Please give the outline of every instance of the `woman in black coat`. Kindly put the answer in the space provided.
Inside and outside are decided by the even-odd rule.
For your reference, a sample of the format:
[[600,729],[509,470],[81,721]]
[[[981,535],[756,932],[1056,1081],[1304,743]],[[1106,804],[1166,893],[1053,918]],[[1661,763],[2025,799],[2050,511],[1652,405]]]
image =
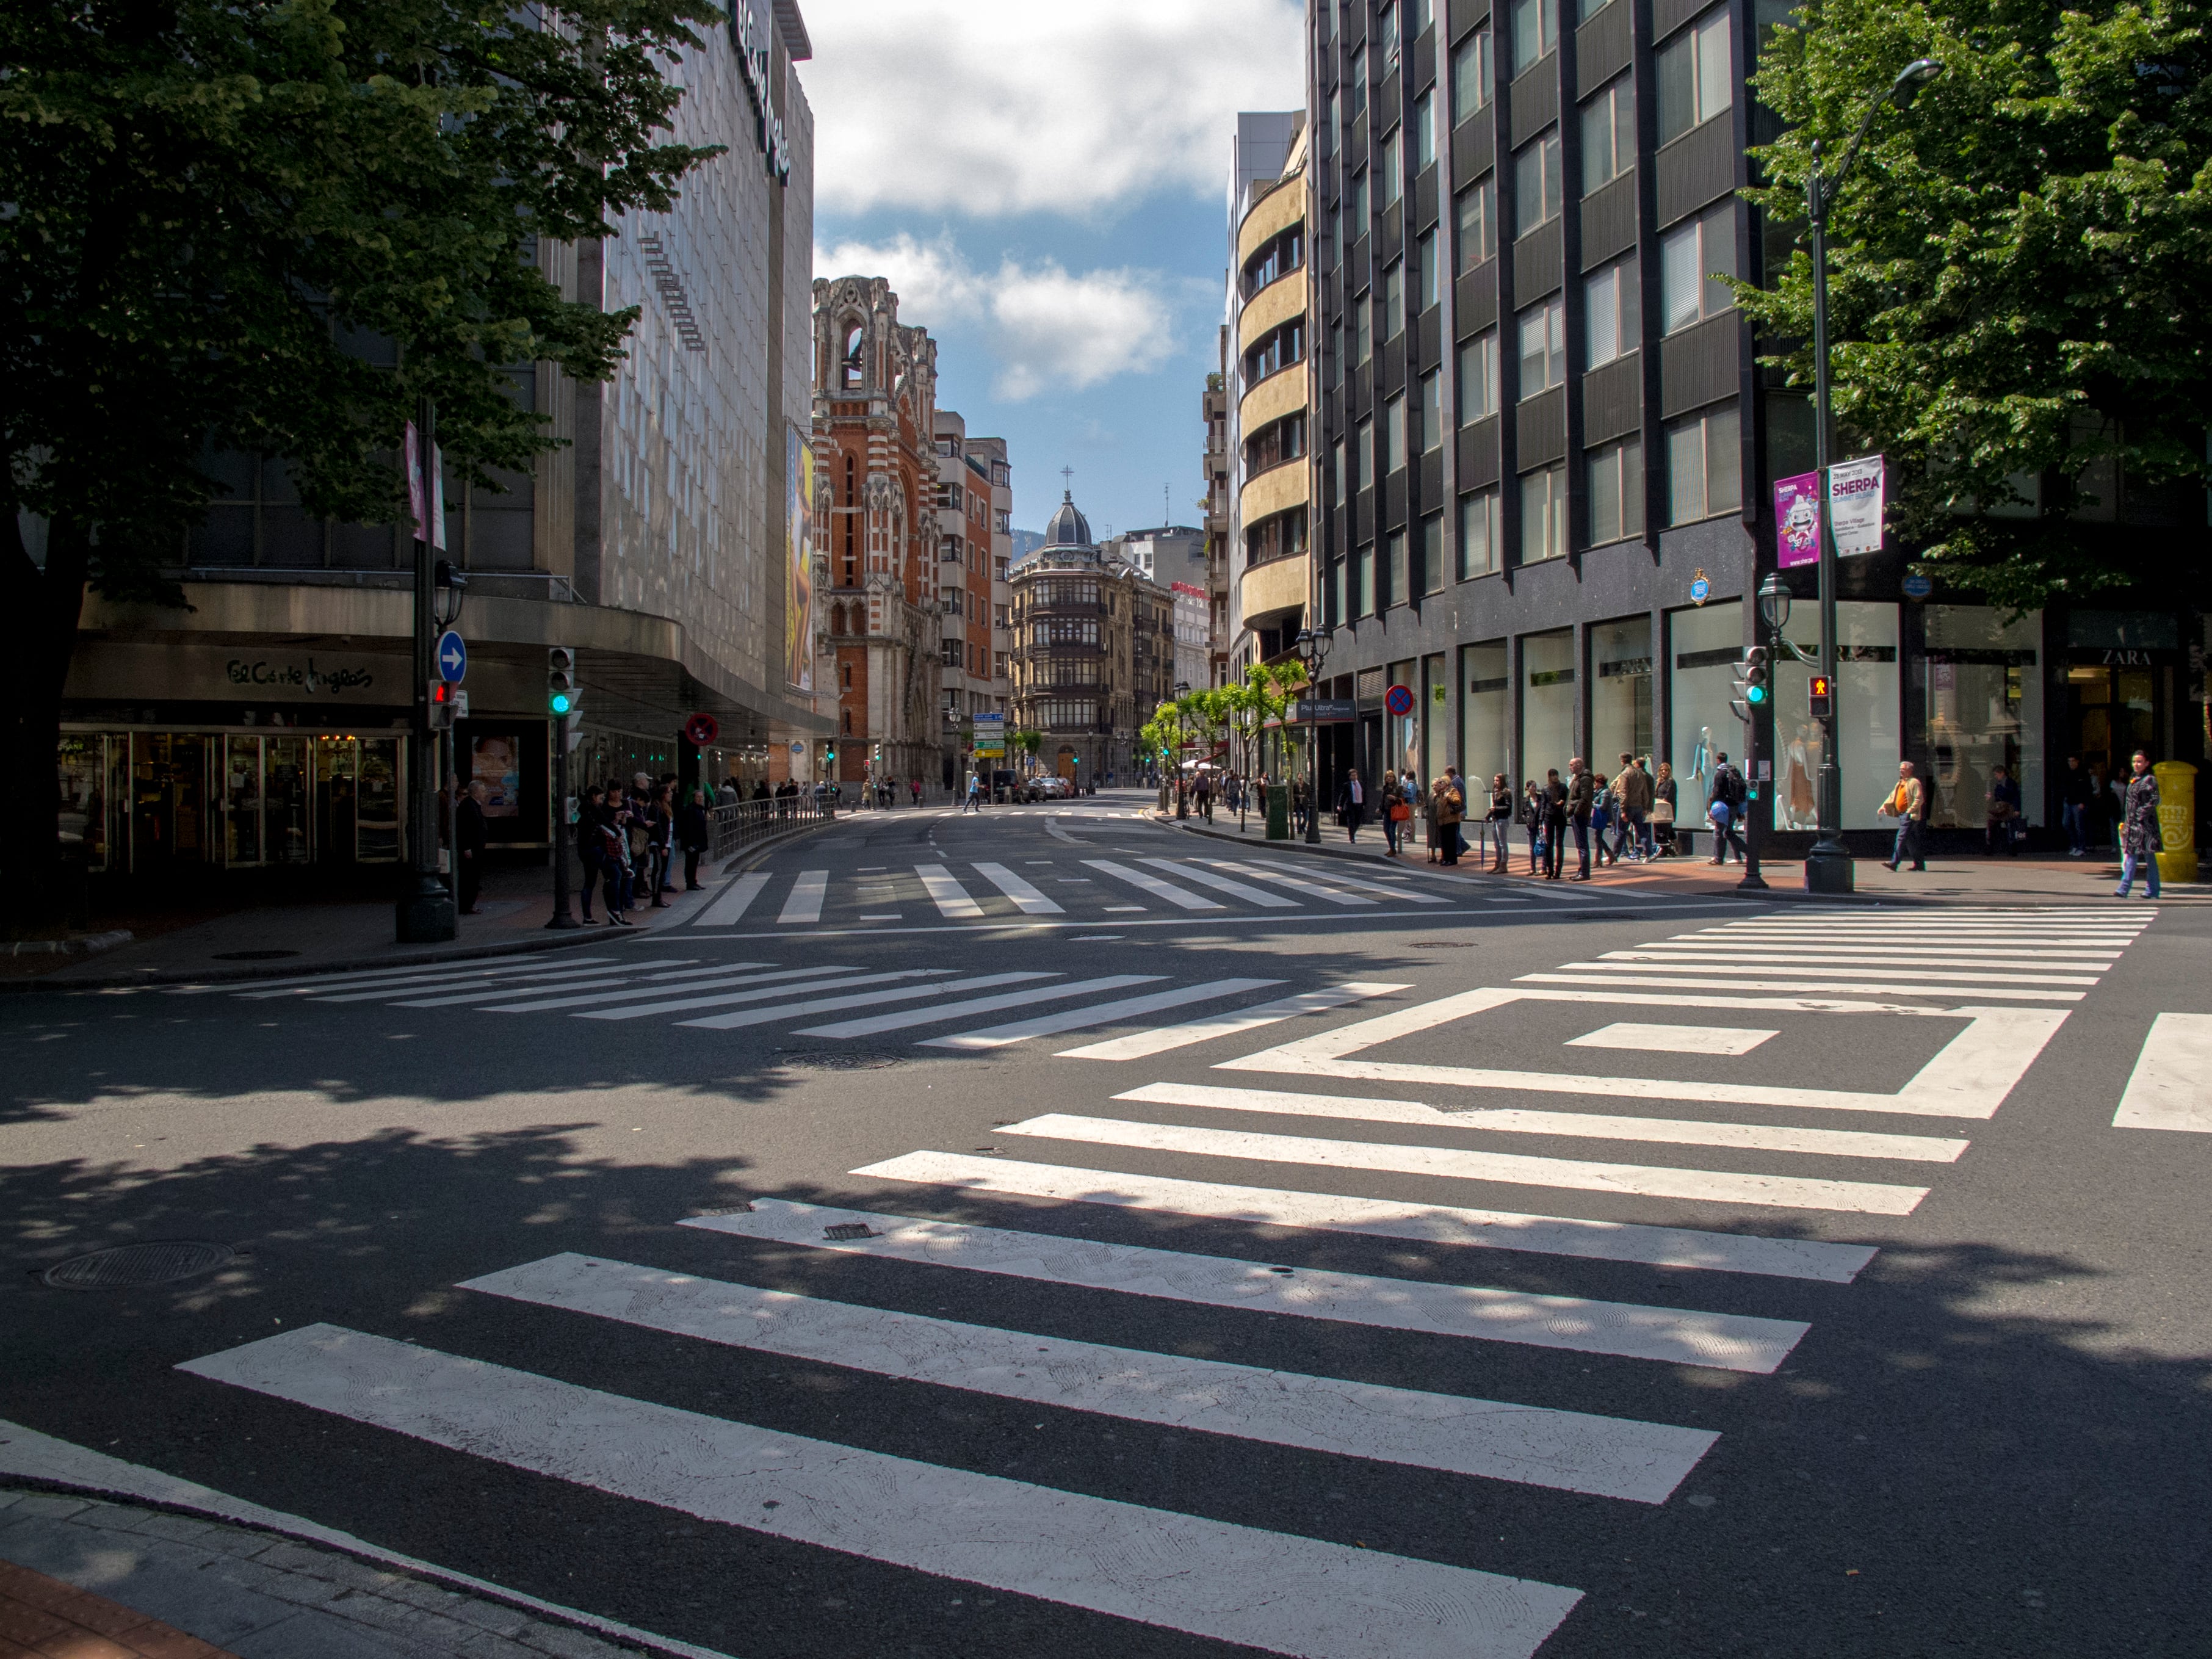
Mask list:
[[702,887],[697,877],[699,860],[711,848],[711,820],[704,789],[696,787],[688,791],[677,815],[676,831],[684,853],[686,890],[697,890]]

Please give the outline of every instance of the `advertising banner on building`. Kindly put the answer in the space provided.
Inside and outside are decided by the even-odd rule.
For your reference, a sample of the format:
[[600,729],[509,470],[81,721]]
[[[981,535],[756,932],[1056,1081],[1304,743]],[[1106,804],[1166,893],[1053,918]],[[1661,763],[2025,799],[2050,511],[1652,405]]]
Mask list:
[[1833,465],[1829,469],[1829,510],[1831,528],[1839,557],[1879,552],[1882,548],[1885,487],[1884,458],[1878,455]]
[[787,428],[787,536],[786,669],[787,684],[797,690],[811,693],[813,687],[812,659],[813,623],[811,520],[813,491],[811,446],[796,426]]
[[1819,474],[1811,472],[1777,479],[1773,484],[1778,567],[1784,569],[1816,563],[1819,556],[1820,525]]

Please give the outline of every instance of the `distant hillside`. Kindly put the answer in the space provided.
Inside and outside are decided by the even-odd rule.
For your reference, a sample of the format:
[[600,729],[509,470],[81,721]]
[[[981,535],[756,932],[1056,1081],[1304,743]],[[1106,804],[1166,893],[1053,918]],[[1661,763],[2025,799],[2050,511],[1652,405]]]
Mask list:
[[1011,532],[1012,545],[1012,562],[1018,562],[1043,544],[1044,538],[1042,532],[1028,530],[1016,529]]

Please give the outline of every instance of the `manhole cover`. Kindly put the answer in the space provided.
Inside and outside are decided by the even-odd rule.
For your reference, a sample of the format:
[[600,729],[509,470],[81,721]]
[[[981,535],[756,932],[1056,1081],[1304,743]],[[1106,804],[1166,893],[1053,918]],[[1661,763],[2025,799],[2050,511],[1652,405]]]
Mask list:
[[894,1054],[860,1053],[843,1051],[777,1051],[774,1063],[778,1068],[840,1071],[887,1068],[900,1063],[902,1056]]
[[285,949],[268,949],[231,951],[215,953],[212,959],[228,961],[264,961],[294,957],[301,954],[300,951]]
[[58,1262],[40,1275],[49,1286],[76,1290],[95,1290],[149,1286],[177,1281],[206,1273],[229,1263],[236,1257],[234,1249],[222,1243],[193,1241],[162,1241],[112,1247]]

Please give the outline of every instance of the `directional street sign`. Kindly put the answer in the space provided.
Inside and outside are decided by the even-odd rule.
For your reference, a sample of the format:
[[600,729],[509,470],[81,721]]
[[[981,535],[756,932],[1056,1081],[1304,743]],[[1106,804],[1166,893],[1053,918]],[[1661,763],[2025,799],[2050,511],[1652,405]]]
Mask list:
[[440,678],[447,684],[459,684],[465,678],[467,654],[465,643],[457,631],[448,629],[440,638],[434,655]]

